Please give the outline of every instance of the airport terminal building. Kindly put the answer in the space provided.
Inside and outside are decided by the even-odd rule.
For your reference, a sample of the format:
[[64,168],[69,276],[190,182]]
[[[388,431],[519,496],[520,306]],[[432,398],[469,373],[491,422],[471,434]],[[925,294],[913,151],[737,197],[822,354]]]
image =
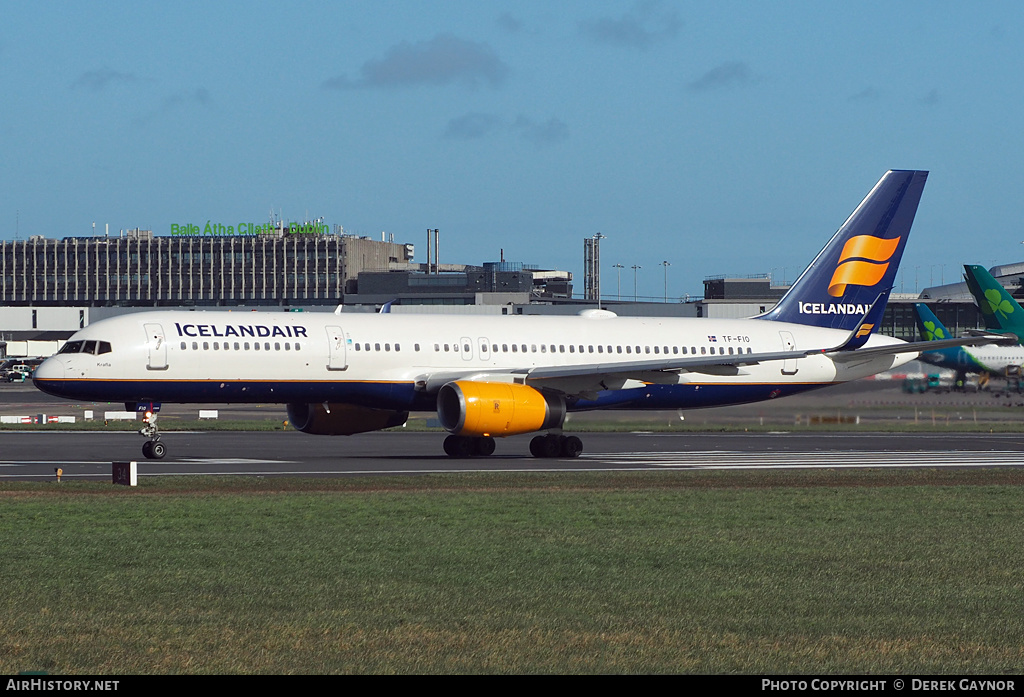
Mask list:
[[[0,243],[0,340],[60,340],[93,321],[116,314],[151,308],[204,308],[332,310],[340,304],[347,310],[373,311],[385,304],[393,304],[393,311],[522,314],[573,314],[596,302],[573,297],[572,274],[504,260],[476,266],[462,264],[414,263],[414,245],[332,232],[325,226],[303,226],[293,230],[283,226],[253,234],[214,235],[194,233],[157,236],[146,230],[127,230],[116,236],[48,238],[41,236]],[[770,310],[787,289],[763,275],[743,278],[707,277],[704,298],[664,303],[598,302],[621,315],[718,317],[748,317]],[[953,333],[983,326],[981,317],[964,283],[925,289],[921,294],[892,294],[879,331],[908,341],[918,337],[913,303],[925,301]],[[993,273],[1017,298],[1024,294],[1024,263],[992,268]]]
[[181,306],[334,304],[353,288],[359,273],[407,266],[413,261],[413,246],[361,237],[320,232],[293,234],[285,227],[270,234],[218,236],[189,235],[157,236],[147,230],[131,230],[116,237],[67,237],[59,240],[36,236],[24,241],[5,241],[0,248],[0,304],[7,306]]

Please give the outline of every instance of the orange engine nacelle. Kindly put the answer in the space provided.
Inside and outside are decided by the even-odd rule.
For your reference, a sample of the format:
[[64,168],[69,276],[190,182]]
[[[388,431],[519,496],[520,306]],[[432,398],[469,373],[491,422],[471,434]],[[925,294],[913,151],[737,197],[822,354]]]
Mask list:
[[329,404],[325,407],[323,403],[292,403],[287,406],[289,421],[295,429],[305,433],[321,435],[349,435],[403,425],[408,417],[408,412],[370,408],[347,404]]
[[447,430],[456,435],[501,437],[560,427],[564,420],[566,411],[564,399],[521,384],[462,381],[454,381],[441,386],[437,401],[437,411],[440,423]]

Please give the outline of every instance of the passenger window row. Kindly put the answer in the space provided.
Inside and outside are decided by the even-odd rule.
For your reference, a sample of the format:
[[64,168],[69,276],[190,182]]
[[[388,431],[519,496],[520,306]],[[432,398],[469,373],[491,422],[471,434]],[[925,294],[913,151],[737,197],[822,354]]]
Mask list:
[[[262,350],[267,351],[282,351],[282,342],[262,342],[264,343],[257,342],[233,342],[233,351],[247,351],[251,350],[258,351]],[[232,344],[229,342],[212,342],[212,350],[232,350]],[[293,347],[291,342],[285,342],[283,345],[283,351],[291,351]],[[201,343],[202,350],[211,350],[211,343],[205,341]],[[200,350],[200,342],[193,341],[191,344],[191,350]],[[184,341],[180,343],[180,350],[189,350],[189,343]],[[301,351],[301,344],[295,341],[294,348],[295,351]]]
[[[714,355],[736,355],[753,353],[752,348],[725,346],[713,347],[701,346],[698,353],[697,347],[673,346],[600,345],[530,344],[490,344],[490,353],[582,353],[645,355]],[[451,343],[434,343],[434,352],[469,352],[472,348],[467,344]],[[486,352],[488,345],[482,343],[481,350]]]

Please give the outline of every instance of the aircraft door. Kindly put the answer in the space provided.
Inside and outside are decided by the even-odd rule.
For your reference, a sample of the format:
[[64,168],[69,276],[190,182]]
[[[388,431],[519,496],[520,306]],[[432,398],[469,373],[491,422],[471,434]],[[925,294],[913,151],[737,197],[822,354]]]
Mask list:
[[327,366],[328,370],[347,370],[347,351],[346,340],[342,329],[338,326],[326,326],[329,349],[329,360]]
[[[791,332],[781,330],[780,335],[782,339],[783,347],[783,351],[795,351],[796,349],[794,337]],[[783,361],[783,365],[781,371],[783,375],[795,375],[798,371],[797,359],[788,359]]]
[[168,368],[167,351],[167,344],[162,326],[157,323],[146,323],[144,327],[147,337],[146,341],[147,345],[148,357],[147,369],[152,370],[165,370]]

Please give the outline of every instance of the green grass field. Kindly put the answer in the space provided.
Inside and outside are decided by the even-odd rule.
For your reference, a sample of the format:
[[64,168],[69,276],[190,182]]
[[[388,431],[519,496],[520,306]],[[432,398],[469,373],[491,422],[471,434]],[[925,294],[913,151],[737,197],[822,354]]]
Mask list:
[[0,483],[0,537],[3,541],[0,673],[42,669],[53,674],[230,673],[1018,673],[1024,661],[1024,471],[842,472],[678,472],[621,474],[443,475],[401,478],[308,480],[173,478],[129,488],[80,483]]

